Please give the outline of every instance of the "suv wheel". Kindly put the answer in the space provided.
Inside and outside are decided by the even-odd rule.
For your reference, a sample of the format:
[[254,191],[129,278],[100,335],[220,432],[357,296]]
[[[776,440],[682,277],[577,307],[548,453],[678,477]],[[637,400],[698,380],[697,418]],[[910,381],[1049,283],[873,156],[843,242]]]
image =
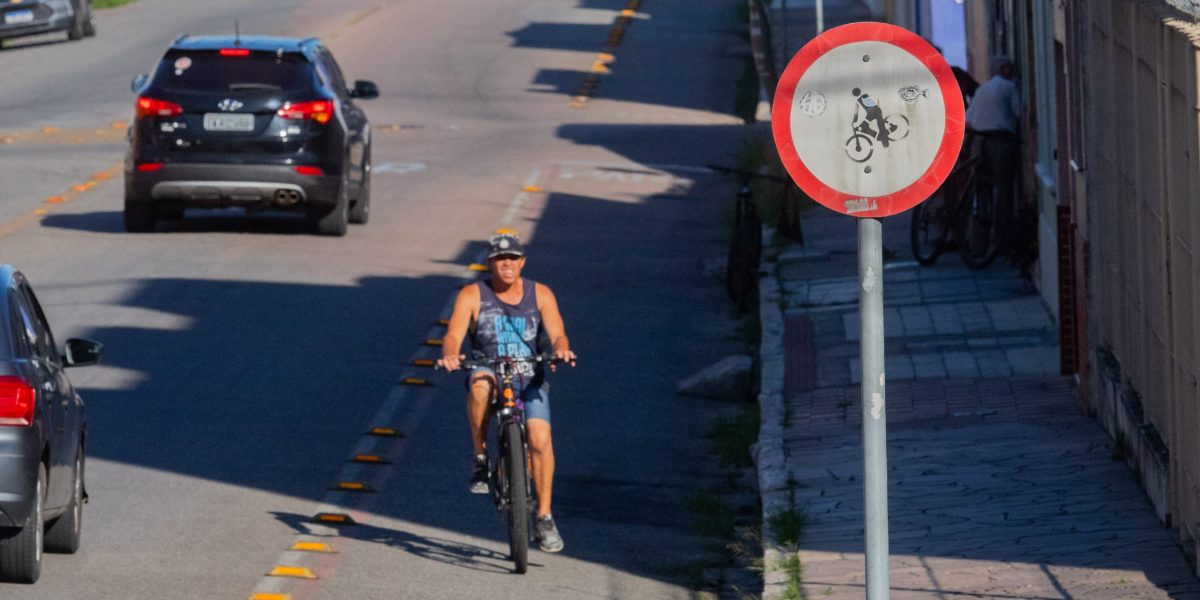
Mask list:
[[364,170],[363,181],[358,196],[350,210],[349,215],[349,222],[356,224],[364,224],[368,222],[370,214],[370,174],[368,170]]
[[338,192],[338,200],[335,206],[327,212],[318,214],[316,221],[316,230],[320,235],[340,237],[346,235],[349,218],[349,204],[347,184],[344,180]]
[[140,233],[151,232],[155,229],[157,218],[153,205],[148,202],[133,200],[126,197],[124,207],[124,226],[127,232],[131,232]]
[[19,583],[35,583],[40,576],[43,553],[44,506],[46,491],[46,467],[39,464],[35,504],[24,526],[20,528],[0,530],[0,581]]

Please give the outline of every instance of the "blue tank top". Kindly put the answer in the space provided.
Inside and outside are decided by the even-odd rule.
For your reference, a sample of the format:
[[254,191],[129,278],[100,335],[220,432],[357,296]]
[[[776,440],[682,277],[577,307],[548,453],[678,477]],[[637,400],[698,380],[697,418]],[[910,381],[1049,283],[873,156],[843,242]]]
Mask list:
[[[490,357],[532,357],[538,354],[539,339],[542,334],[542,321],[536,298],[536,282],[523,278],[523,297],[516,305],[503,302],[492,289],[490,279],[476,283],[480,293],[480,306],[478,319],[472,328],[470,337],[473,350],[481,352]],[[540,385],[544,374],[540,364],[519,363],[517,389]]]

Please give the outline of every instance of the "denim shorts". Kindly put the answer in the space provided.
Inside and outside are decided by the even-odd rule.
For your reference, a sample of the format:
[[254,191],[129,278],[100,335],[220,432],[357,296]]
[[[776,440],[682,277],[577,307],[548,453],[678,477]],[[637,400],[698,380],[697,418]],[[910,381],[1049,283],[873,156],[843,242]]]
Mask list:
[[[549,423],[551,419],[549,400],[549,383],[544,380],[537,386],[527,386],[521,390],[520,397],[523,405],[526,420],[539,419]],[[465,384],[469,390],[472,380],[478,375],[489,375],[493,381],[498,381],[495,373],[491,368],[481,367],[471,370],[466,379]]]

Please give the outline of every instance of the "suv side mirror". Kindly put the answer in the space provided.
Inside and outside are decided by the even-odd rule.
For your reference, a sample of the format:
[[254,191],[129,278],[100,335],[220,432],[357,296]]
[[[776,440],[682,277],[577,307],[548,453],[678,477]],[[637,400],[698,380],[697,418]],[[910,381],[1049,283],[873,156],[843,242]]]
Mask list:
[[65,358],[65,367],[88,366],[98,364],[100,360],[103,348],[101,343],[91,340],[85,339],[73,338],[67,340],[64,354]]
[[354,89],[350,91],[350,96],[359,99],[373,99],[379,97],[379,91],[377,86],[373,81],[359,80],[355,80]]
[[131,91],[135,93],[139,93],[145,85],[149,78],[149,74],[139,74],[134,77],[131,82]]

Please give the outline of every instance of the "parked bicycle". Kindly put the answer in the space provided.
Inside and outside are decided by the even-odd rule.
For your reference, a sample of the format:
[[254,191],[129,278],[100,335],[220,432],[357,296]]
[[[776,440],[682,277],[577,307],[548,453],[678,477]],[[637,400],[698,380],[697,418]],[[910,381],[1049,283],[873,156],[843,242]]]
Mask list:
[[755,204],[750,184],[753,179],[761,179],[781,183],[789,186],[786,192],[780,199],[778,233],[797,240],[803,245],[803,237],[799,222],[799,189],[787,178],[716,165],[708,165],[709,170],[738,176],[740,181],[735,208],[733,230],[730,241],[726,273],[726,285],[728,294],[740,312],[745,312],[757,284],[762,245],[762,223]]
[[531,516],[537,504],[528,469],[529,454],[523,402],[514,386],[514,379],[518,372],[518,365],[559,362],[551,352],[531,357],[486,357],[477,354],[461,363],[463,369],[490,368],[495,372],[498,380],[489,402],[489,411],[495,420],[497,433],[495,451],[488,450],[488,459],[491,496],[497,508],[503,515],[507,528],[511,560],[517,573],[526,573],[528,565],[528,549],[531,536]]
[[982,158],[978,150],[977,137],[989,134],[968,131],[957,163],[941,186],[925,201],[913,208],[910,226],[910,240],[914,256],[921,265],[932,265],[944,251],[957,247],[965,264],[972,269],[982,269],[990,265],[1003,248],[1003,233],[1014,217],[1014,206],[1000,206],[1005,195],[997,193],[997,185],[1012,185],[1012,182],[1000,182],[994,185],[984,182],[980,172]]

